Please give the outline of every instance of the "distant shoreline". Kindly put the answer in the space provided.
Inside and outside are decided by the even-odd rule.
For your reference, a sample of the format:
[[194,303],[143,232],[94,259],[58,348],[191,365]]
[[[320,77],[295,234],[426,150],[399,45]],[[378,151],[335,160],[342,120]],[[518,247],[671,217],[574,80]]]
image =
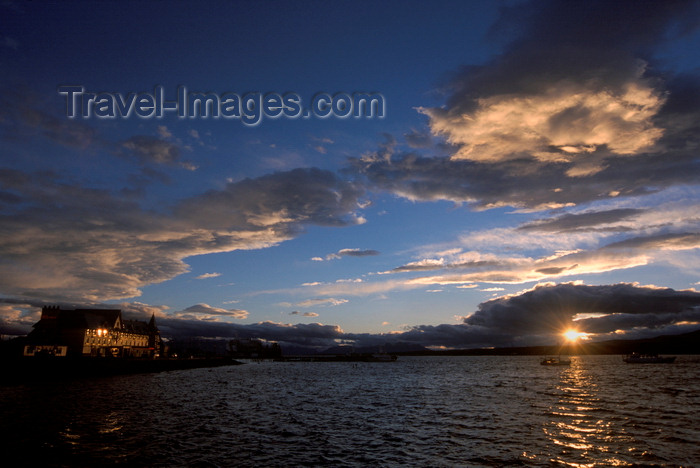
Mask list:
[[665,335],[647,339],[627,340],[612,340],[596,342],[581,342],[558,345],[514,347],[475,348],[469,349],[429,350],[398,352],[392,353],[402,356],[424,356],[428,355],[443,356],[457,355],[472,356],[543,355],[624,355],[636,352],[648,354],[673,354],[700,355],[700,330],[678,335]]

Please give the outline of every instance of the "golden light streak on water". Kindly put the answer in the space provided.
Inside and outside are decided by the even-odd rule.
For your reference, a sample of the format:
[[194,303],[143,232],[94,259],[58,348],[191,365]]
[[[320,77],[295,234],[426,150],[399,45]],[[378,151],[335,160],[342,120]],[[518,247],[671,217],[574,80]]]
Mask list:
[[629,366],[617,356],[572,357],[571,366],[541,366],[536,356],[495,357],[400,357],[396,363],[256,363],[243,366],[41,384],[0,387],[0,432],[6,433],[3,457],[8,466],[42,466],[43,460],[58,460],[65,466],[239,466],[243,467],[330,466],[456,466],[473,467],[530,466],[595,467],[620,466],[698,466],[700,447],[700,357],[680,357],[672,366]]

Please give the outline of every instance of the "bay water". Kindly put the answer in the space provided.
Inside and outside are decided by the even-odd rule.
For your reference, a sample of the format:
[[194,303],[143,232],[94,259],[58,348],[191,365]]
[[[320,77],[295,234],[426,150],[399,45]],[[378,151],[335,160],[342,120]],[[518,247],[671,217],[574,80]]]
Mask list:
[[0,386],[0,428],[3,434],[0,462],[4,466],[100,467],[104,466],[195,467],[290,467],[300,466],[377,467],[411,466],[422,467],[539,466],[591,467],[602,466],[700,466],[700,356],[679,356],[674,364],[624,364],[619,356],[574,356],[571,366],[542,366],[536,356],[472,357],[402,357],[391,363],[315,362],[250,362],[243,365],[102,378]]

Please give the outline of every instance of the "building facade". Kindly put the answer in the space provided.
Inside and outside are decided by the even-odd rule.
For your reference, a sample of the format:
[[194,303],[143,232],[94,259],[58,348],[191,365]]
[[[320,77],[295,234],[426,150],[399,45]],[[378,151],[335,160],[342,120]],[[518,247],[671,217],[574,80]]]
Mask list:
[[38,356],[47,355],[59,357],[69,356],[76,357],[154,358],[159,356],[162,344],[160,334],[155,323],[154,315],[149,322],[132,320],[123,320],[120,309],[82,309],[68,310],[55,306],[42,307],[42,315],[40,321],[36,323],[28,336],[24,351],[24,356]]

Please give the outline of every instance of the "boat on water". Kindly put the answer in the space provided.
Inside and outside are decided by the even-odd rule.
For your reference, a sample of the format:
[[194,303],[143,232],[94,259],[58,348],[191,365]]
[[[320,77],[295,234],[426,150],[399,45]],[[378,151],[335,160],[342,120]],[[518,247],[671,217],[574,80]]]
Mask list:
[[571,364],[571,360],[567,359],[563,359],[560,357],[544,357],[540,362],[541,365],[554,366],[568,366]]
[[633,353],[622,358],[625,363],[636,363],[640,364],[649,363],[673,363],[677,357],[673,356],[669,356],[665,357],[654,354],[647,354]]

